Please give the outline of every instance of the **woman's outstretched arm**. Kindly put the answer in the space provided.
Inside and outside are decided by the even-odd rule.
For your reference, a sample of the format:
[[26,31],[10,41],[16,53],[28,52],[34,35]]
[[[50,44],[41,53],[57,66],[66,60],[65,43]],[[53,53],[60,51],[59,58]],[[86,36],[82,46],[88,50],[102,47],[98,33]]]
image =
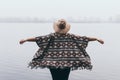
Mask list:
[[34,36],[33,38],[29,38],[20,40],[19,43],[22,44],[26,42],[35,42],[36,40],[36,38]]
[[97,41],[102,44],[104,44],[104,41],[101,39],[90,37],[88,37],[89,41]]

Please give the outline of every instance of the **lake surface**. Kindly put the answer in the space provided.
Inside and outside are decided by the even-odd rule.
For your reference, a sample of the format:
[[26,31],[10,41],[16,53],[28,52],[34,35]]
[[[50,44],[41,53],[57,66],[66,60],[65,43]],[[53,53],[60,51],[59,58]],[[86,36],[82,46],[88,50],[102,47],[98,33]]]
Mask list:
[[[54,32],[53,29],[53,24],[51,23],[47,23],[43,24],[39,23],[0,23],[0,80],[52,80],[50,73],[48,69],[33,69],[27,68],[27,65],[32,58],[38,47],[35,43],[29,42],[31,43],[26,42],[25,44],[21,45],[19,45],[19,40],[26,38],[40,36],[38,35],[43,35],[48,34],[52,32]],[[111,24],[113,23],[107,24],[109,23],[101,24],[86,24],[82,23],[80,24],[72,23],[70,33],[72,33],[85,36],[101,38],[102,39],[105,41],[105,44],[103,45],[95,41],[96,42],[89,42],[87,49],[88,54],[91,56],[92,63],[93,65],[93,69],[92,71],[82,70],[71,71],[70,75],[69,80],[120,80],[120,36],[120,24]]]

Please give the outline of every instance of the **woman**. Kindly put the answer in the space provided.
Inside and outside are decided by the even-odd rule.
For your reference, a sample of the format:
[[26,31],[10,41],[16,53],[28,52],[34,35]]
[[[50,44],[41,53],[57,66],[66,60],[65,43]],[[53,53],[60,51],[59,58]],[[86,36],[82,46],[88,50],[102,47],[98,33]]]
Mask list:
[[55,22],[53,28],[54,26],[55,33],[52,33],[44,36],[40,36],[32,38],[24,39],[20,41],[20,44],[22,44],[26,42],[36,42],[39,47],[38,51],[35,54],[32,60],[29,64],[30,67],[33,68],[49,68],[52,75],[53,80],[68,80],[69,75],[70,71],[71,70],[82,69],[86,69],[91,70],[92,68],[91,62],[90,58],[85,49],[86,49],[87,46],[89,41],[97,41],[101,43],[102,44],[104,44],[104,41],[100,39],[96,38],[88,37],[84,36],[80,36],[68,33],[68,32],[70,29],[70,24],[67,23],[64,19],[60,19]]

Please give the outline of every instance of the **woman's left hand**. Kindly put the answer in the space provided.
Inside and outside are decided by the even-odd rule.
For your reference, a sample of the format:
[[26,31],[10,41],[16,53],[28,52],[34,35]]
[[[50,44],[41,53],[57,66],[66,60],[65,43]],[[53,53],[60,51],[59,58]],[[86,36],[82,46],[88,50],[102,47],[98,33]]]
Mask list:
[[22,44],[27,41],[23,39],[24,40],[20,40],[19,43]]

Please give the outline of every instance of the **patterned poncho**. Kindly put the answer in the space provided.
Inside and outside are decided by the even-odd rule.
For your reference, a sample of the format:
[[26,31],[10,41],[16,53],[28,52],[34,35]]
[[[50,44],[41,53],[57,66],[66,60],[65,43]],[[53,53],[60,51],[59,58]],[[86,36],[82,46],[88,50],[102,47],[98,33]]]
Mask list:
[[43,36],[36,37],[36,42],[39,47],[38,51],[35,54],[32,60],[29,64],[30,67],[33,68],[68,68],[68,67],[72,69],[72,70],[79,69],[86,69],[91,70],[92,68],[91,62],[90,58],[85,49],[86,49],[87,45],[88,45],[89,39],[85,36],[77,36],[73,34],[68,34],[70,33],[64,34],[53,33]]

